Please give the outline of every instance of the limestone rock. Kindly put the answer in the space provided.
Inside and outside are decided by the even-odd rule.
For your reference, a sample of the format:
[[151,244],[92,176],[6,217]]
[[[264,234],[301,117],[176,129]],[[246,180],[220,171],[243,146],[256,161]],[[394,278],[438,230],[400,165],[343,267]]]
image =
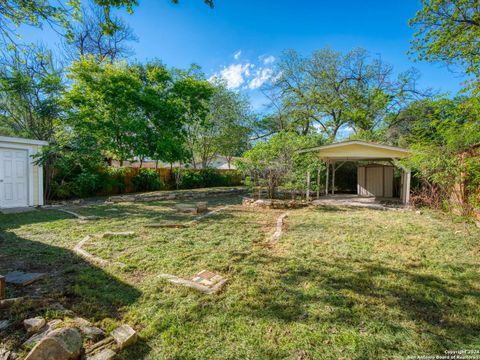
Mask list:
[[32,349],[25,359],[26,360],[75,360],[79,358],[82,347],[82,339],[78,330],[74,328],[64,328],[60,329],[54,330],[45,337]]
[[103,337],[105,334],[103,330],[97,327],[87,325],[85,326],[80,327],[80,331],[85,338],[91,339],[96,341],[97,340]]
[[115,358],[116,354],[113,350],[109,349],[103,349],[102,351],[95,355],[91,357],[88,357],[87,360],[110,360]]
[[136,342],[137,338],[137,332],[128,325],[126,324],[125,324],[121,326],[112,331],[111,335],[114,339],[120,349],[122,349]]
[[27,340],[25,341],[23,345],[28,347],[33,345],[40,341],[48,335],[53,331],[58,328],[61,323],[61,320],[52,320],[44,327],[42,331],[32,336]]
[[25,328],[28,333],[35,333],[41,330],[46,324],[46,322],[44,318],[40,317],[35,317],[37,318],[32,318],[24,320],[23,324]]
[[135,232],[131,231],[128,231],[124,232],[109,232],[103,233],[101,237],[104,238],[109,238],[117,236],[120,237],[131,237],[135,235]]

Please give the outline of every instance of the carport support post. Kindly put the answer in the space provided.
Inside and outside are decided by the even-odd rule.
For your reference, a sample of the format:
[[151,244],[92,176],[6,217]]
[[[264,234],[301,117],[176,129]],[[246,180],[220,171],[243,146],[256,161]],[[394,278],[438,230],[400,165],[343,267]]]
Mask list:
[[333,196],[335,189],[335,178],[336,164],[337,163],[333,162],[332,167],[332,190],[331,192]]
[[316,194],[316,198],[319,199],[320,193],[320,174],[321,176],[320,166],[317,170],[317,185]]
[[329,177],[329,163],[330,162],[326,161],[326,176],[325,191],[325,195],[328,195],[328,191]]

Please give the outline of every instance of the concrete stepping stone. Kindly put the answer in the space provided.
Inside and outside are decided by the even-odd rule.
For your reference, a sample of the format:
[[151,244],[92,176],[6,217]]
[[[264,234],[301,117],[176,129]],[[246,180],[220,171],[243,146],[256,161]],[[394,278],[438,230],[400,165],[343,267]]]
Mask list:
[[5,277],[6,282],[12,284],[16,285],[25,286],[30,284],[38,280],[42,279],[45,275],[44,273],[27,273],[19,271],[15,271],[6,274]]

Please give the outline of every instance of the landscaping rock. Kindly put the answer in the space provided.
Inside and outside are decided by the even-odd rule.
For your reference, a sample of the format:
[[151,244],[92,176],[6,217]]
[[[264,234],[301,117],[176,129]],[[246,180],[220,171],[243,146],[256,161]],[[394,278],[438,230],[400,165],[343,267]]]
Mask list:
[[83,326],[79,328],[81,333],[85,338],[90,339],[94,341],[96,341],[100,339],[105,336],[105,334],[103,330],[97,327],[91,326]]
[[61,320],[52,320],[44,327],[42,331],[32,336],[22,344],[27,347],[28,347],[33,345],[40,341],[48,335],[53,331],[58,328],[61,323],[62,323]]
[[83,318],[79,317],[76,317],[72,319],[76,326],[78,327],[89,326],[91,325],[90,321],[87,320]]
[[5,277],[6,282],[9,283],[16,285],[25,286],[30,284],[38,280],[43,278],[45,275],[44,273],[27,273],[19,271],[14,271],[6,274]]
[[135,232],[129,231],[125,232],[107,232],[102,234],[101,237],[104,238],[109,238],[117,236],[122,237],[130,237],[135,235]]
[[14,358],[13,353],[10,351],[6,349],[2,348],[0,348],[0,360],[13,360]]
[[175,207],[177,210],[177,211],[185,213],[195,213],[195,215],[198,211],[196,206],[192,204],[176,204]]
[[197,202],[196,204],[197,212],[200,213],[206,212],[208,211],[207,202]]
[[103,349],[102,351],[95,355],[91,357],[87,357],[87,360],[110,360],[115,358],[116,354],[113,350],[109,349]]
[[0,331],[7,329],[10,325],[10,321],[8,320],[0,320]]
[[78,330],[74,328],[61,328],[53,331],[41,340],[30,352],[24,360],[71,360],[78,359],[80,355],[82,347],[82,339]]
[[32,318],[24,320],[23,324],[25,328],[28,333],[35,333],[41,330],[46,324],[46,322],[44,318],[40,317],[35,317],[37,318]]
[[117,344],[120,349],[123,349],[128,346],[131,345],[136,342],[137,338],[137,332],[128,325],[126,324],[125,324],[121,326],[112,331],[111,335]]

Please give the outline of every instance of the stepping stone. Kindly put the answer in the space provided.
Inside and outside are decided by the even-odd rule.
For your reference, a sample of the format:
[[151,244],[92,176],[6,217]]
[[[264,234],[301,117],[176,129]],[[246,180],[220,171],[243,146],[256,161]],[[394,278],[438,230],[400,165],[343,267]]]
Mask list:
[[25,286],[30,284],[38,280],[43,278],[45,275],[44,273],[27,273],[19,271],[16,271],[8,273],[5,276],[6,282],[12,284],[16,285]]
[[8,320],[0,320],[0,331],[7,329],[10,325],[10,321]]
[[221,276],[210,271],[206,270],[202,270],[202,271],[195,275],[192,279],[193,282],[197,283],[210,288],[223,281],[225,281],[225,279]]

